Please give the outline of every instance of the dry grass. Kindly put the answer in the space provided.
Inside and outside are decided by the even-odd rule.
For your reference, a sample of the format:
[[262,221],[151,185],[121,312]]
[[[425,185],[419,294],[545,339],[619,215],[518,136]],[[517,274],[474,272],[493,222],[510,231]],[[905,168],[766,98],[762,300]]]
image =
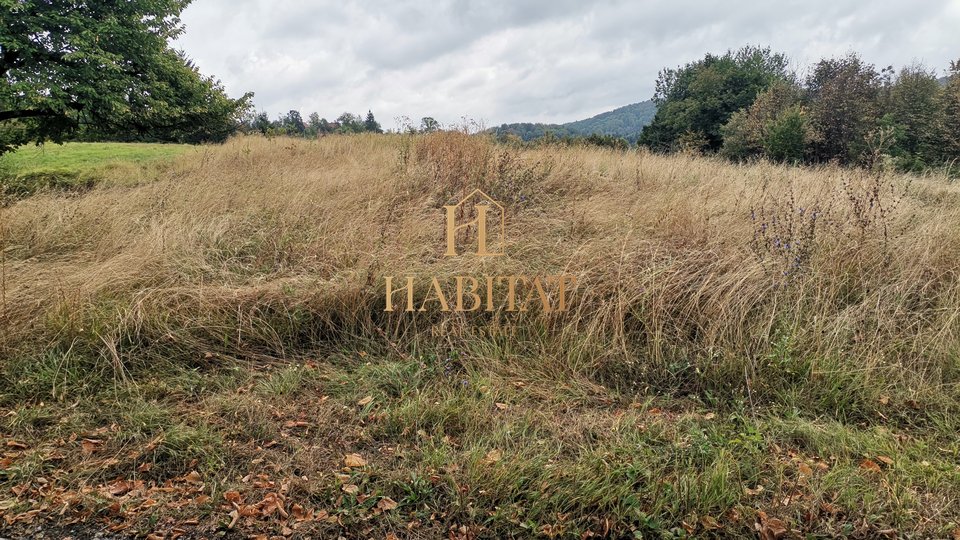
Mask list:
[[[561,147],[518,150],[455,132],[413,137],[373,136],[328,137],[317,141],[241,138],[182,157],[149,184],[101,186],[79,196],[37,195],[3,208],[4,281],[2,347],[7,374],[21,379],[2,388],[5,408],[104,393],[75,387],[64,366],[100,373],[99,387],[137,388],[140,401],[186,394],[184,410],[208,412],[216,436],[255,446],[280,436],[261,420],[271,410],[284,419],[308,412],[328,419],[323,437],[281,451],[259,449],[288,465],[300,459],[330,473],[341,447],[416,449],[415,456],[384,458],[380,477],[362,480],[393,494],[408,488],[420,494],[402,507],[447,512],[437,536],[456,524],[462,534],[571,534],[677,529],[711,531],[714,518],[733,535],[769,518],[743,515],[751,509],[784,519],[795,531],[872,535],[886,527],[936,537],[956,527],[960,476],[956,432],[960,410],[960,188],[943,178],[878,177],[839,168],[803,169],[763,164],[737,166],[709,158]],[[440,275],[577,274],[580,284],[569,313],[384,314],[383,277]],[[249,367],[310,360],[319,363],[300,410],[268,408],[235,393],[244,384],[230,377],[221,389],[184,390],[179,381],[144,398],[163,371],[219,380],[239,361]],[[479,187],[506,204],[509,256],[490,260],[443,258],[443,205]],[[510,322],[518,333],[510,339],[436,338],[428,330],[436,322],[469,329]],[[897,468],[874,476],[857,465],[880,452],[900,452]],[[306,484],[298,488],[333,514],[336,496]],[[438,474],[471,492],[450,492],[411,476]],[[815,481],[793,471],[803,460],[831,467]],[[30,365],[53,362],[50,379],[23,382]],[[502,470],[484,458],[490,448],[501,448],[516,461]],[[208,464],[221,477],[234,468],[230,449]],[[291,374],[264,387],[305,391]],[[365,423],[371,428],[337,442],[336,430]],[[49,440],[48,431],[8,429],[12,436]],[[183,473],[197,452],[187,450],[167,477]],[[321,393],[351,411],[322,413]],[[882,485],[890,491],[863,506],[853,502]],[[765,477],[770,498],[743,495]],[[373,412],[354,405],[365,394],[378,396]],[[704,410],[720,416],[718,426],[703,420]]]

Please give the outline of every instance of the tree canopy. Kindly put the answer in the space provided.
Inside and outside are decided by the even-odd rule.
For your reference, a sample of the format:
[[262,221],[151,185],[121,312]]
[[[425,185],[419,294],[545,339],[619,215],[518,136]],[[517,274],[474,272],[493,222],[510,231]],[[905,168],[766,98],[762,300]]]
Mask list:
[[171,49],[168,42],[183,31],[179,16],[190,0],[131,0],[98,2],[27,0],[0,0],[0,153],[29,142],[58,141],[79,134],[83,137],[188,142],[225,139],[236,127],[240,116],[248,109],[252,93],[235,100],[228,97],[219,81],[202,75],[182,53]]
[[775,81],[790,79],[786,57],[767,48],[747,46],[737,51],[730,51],[720,56],[708,54],[702,59],[679,68],[662,70],[656,82],[654,101],[658,107],[654,120],[641,134],[639,143],[656,150],[667,150],[689,144],[696,146],[698,150],[719,150],[723,140],[721,128],[735,112],[749,106],[758,94]]

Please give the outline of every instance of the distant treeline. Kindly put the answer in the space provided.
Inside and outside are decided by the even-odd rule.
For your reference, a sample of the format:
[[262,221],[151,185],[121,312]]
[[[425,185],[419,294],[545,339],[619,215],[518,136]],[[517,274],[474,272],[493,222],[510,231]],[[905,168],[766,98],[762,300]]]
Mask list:
[[657,80],[654,100],[658,107],[653,122],[644,129],[637,143],[655,151],[690,151],[720,154],[736,161],[761,157],[789,163],[817,163],[830,162],[917,171],[936,166],[957,174],[960,168],[960,61],[951,63],[949,75],[940,79],[935,71],[916,63],[896,71],[891,66],[879,70],[853,53],[815,63],[804,77],[788,69],[788,58],[767,48],[746,47],[718,56],[710,54],[681,68],[661,70]]
[[297,109],[289,112],[275,119],[271,120],[266,112],[254,112],[243,119],[239,126],[239,130],[246,133],[258,132],[270,136],[290,136],[315,138],[322,135],[338,133],[361,133],[366,132],[383,133],[381,126],[370,110],[365,117],[346,112],[333,121],[321,118],[317,112],[311,113],[305,120]]

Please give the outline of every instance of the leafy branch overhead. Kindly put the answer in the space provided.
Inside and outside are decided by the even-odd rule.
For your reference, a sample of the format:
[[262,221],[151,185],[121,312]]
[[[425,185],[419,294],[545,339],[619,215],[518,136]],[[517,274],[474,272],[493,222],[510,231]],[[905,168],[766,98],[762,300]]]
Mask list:
[[183,53],[172,49],[168,43],[183,31],[179,16],[189,2],[185,0],[133,0],[121,2],[48,2],[37,0],[0,0],[0,147],[0,153],[30,142],[61,141],[70,135],[128,140],[157,140],[187,142],[225,139],[235,128],[237,120],[250,108],[251,92],[236,100],[228,97],[219,81],[202,75]]

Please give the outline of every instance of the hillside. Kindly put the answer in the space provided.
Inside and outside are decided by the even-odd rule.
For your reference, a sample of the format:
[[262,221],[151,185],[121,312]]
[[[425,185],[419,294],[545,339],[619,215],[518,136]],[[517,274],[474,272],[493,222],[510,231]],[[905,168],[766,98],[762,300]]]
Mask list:
[[[0,447],[0,537],[88,537],[107,529],[110,537],[459,538],[805,538],[950,538],[960,522],[960,274],[960,186],[941,177],[879,176],[832,166],[809,169],[563,145],[523,148],[450,132],[425,135],[334,135],[319,140],[243,137],[181,154],[139,181],[95,183],[85,191],[36,193],[0,208]],[[445,220],[499,211],[485,196],[502,206],[502,243],[488,242],[498,256],[478,257],[482,242],[469,227],[450,237]]]
[[490,130],[497,134],[512,134],[518,136],[524,140],[530,140],[538,138],[549,132],[559,137],[570,136],[587,136],[593,134],[611,135],[625,138],[630,144],[634,144],[643,128],[651,122],[656,112],[656,106],[651,100],[628,105],[582,120],[561,124],[521,123],[505,124]]

